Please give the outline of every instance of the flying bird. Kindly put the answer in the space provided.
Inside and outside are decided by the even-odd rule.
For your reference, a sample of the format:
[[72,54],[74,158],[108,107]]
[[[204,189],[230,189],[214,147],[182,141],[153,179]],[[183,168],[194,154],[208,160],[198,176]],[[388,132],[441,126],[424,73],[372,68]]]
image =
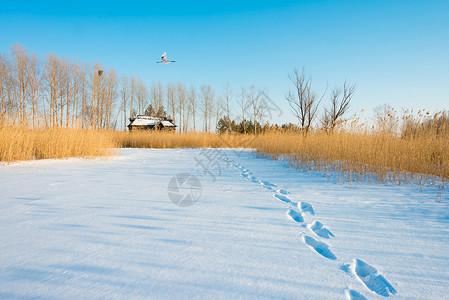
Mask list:
[[167,56],[165,51],[162,55],[161,61],[157,62],[158,63],[162,63],[167,64],[171,62],[176,62],[174,61],[169,60],[168,61]]

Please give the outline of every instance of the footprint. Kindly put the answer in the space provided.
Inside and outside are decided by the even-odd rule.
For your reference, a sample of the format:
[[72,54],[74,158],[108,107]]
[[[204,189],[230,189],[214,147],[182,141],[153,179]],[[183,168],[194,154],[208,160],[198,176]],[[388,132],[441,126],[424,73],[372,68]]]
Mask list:
[[347,289],[346,291],[345,289],[345,294],[347,299],[350,300],[367,300],[367,298],[360,293],[356,291],[351,289]]
[[242,173],[241,176],[246,179],[248,179],[250,175],[249,173]]
[[276,194],[273,194],[274,197],[283,202],[288,203],[292,203],[292,202],[287,196],[275,193]]
[[262,187],[268,190],[273,191],[273,188],[269,186],[262,185]]
[[306,226],[317,235],[323,238],[329,239],[330,237],[334,237],[334,236],[322,223],[318,221],[314,221],[313,224],[309,225]]
[[286,213],[288,218],[296,222],[304,222],[304,219],[301,213],[291,209],[289,209]]
[[286,195],[291,194],[286,190],[282,189],[278,189],[277,191],[276,189],[276,192],[281,194]]
[[352,264],[350,265],[350,269],[357,277],[368,289],[377,294],[386,297],[390,296],[390,294],[396,294],[396,290],[392,286],[385,278],[384,276],[379,273],[377,269],[363,261],[359,259],[354,259]]
[[329,245],[323,242],[315,240],[315,239],[309,236],[303,234],[302,238],[303,242],[312,249],[324,257],[331,260],[336,260],[337,258],[334,254],[329,248]]
[[314,211],[313,207],[310,203],[304,202],[299,202],[298,205],[297,205],[300,210],[306,213],[307,212],[311,214],[312,215],[314,215]]
[[257,177],[253,176],[249,177],[248,177],[251,181],[255,183],[259,183],[259,179],[258,181]]
[[261,184],[268,187],[277,187],[276,185],[271,183],[267,181],[260,181],[260,185]]

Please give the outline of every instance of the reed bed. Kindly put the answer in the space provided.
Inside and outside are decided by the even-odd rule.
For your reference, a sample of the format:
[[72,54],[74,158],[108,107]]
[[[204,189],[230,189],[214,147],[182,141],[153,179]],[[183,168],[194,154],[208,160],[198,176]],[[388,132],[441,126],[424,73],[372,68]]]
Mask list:
[[55,158],[101,156],[114,155],[114,148],[252,148],[258,155],[275,159],[288,161],[294,168],[320,171],[326,174],[333,173],[340,181],[350,181],[365,180],[382,183],[403,183],[417,180],[421,183],[436,182],[443,186],[449,179],[449,136],[447,128],[438,127],[438,131],[424,126],[410,127],[402,135],[384,131],[372,131],[356,129],[342,130],[331,133],[321,131],[311,132],[306,135],[296,132],[271,131],[258,135],[198,133],[149,132],[145,131],[135,132],[88,130],[62,128],[38,129],[31,130],[26,128],[6,126],[0,126],[0,161],[9,161]]
[[0,161],[7,162],[22,160],[45,159],[56,158],[56,159],[74,157],[108,156],[115,153],[114,149],[115,145],[113,140],[109,137],[110,133],[100,131],[62,128],[38,129],[31,130],[27,128],[19,127],[0,126]]
[[183,134],[171,132],[159,131],[150,132],[144,131],[137,131],[133,132],[116,132],[112,134],[114,141],[119,147],[126,148],[244,148],[249,146],[254,137],[253,135],[227,134],[203,133],[183,133]]
[[253,146],[259,155],[276,159],[283,159],[289,161],[291,165],[301,169],[321,171],[325,173],[334,172],[344,181],[350,181],[366,179],[382,183],[392,182],[399,183],[417,180],[421,183],[428,182],[439,182],[443,183],[449,179],[449,139],[423,135],[412,138],[403,138],[384,133],[350,133],[344,132],[329,134],[322,132],[310,134],[306,136],[296,134],[276,132],[263,135],[254,140]]
[[349,132],[341,131],[330,134],[323,132],[312,132],[306,136],[301,134],[289,132],[273,131],[258,135],[191,133],[182,134],[163,132],[118,132],[112,133],[115,143],[118,147],[149,148],[253,148],[258,155],[275,159],[287,160],[293,167],[309,170],[313,170],[337,174],[339,180],[348,181],[366,180],[382,183],[392,182],[399,183],[417,180],[421,183],[438,181],[442,178],[443,182],[449,180],[449,137],[440,135],[423,133],[410,136],[402,137],[385,132],[371,132],[355,130]]

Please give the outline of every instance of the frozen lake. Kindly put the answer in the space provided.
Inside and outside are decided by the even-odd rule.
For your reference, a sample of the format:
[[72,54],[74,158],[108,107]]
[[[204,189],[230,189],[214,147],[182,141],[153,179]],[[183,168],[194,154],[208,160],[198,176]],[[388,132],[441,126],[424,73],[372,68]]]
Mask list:
[[120,154],[111,159],[85,160],[81,159],[33,161],[0,166],[0,299],[137,299],[141,298],[162,299],[235,299],[240,298],[347,299],[447,299],[449,284],[449,199],[447,191],[443,189],[442,202],[436,202],[437,188],[426,188],[422,192],[418,186],[369,185],[364,183],[337,184],[315,172],[305,173],[289,168],[282,162],[258,158],[248,150],[198,149],[121,149]]

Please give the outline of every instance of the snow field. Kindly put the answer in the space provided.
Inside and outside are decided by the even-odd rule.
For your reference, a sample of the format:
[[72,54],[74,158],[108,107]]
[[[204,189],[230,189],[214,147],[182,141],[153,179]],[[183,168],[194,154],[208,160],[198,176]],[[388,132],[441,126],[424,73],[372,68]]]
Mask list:
[[[122,149],[120,156],[110,160],[91,160],[73,159],[61,161],[51,160],[11,165],[0,169],[1,194],[0,199],[0,299],[42,298],[47,299],[122,299],[213,298],[222,299],[283,298],[288,299],[375,299],[445,299],[449,282],[449,209],[445,194],[441,203],[433,201],[434,189],[420,191],[418,187],[409,186],[337,185],[316,173],[303,173],[286,167],[282,162],[255,158],[250,151],[222,150],[232,164],[214,178],[196,166],[195,158],[201,150],[189,149]],[[172,203],[167,196],[167,183],[180,172],[190,172],[200,179],[202,187],[201,198],[194,206],[180,207]]]

